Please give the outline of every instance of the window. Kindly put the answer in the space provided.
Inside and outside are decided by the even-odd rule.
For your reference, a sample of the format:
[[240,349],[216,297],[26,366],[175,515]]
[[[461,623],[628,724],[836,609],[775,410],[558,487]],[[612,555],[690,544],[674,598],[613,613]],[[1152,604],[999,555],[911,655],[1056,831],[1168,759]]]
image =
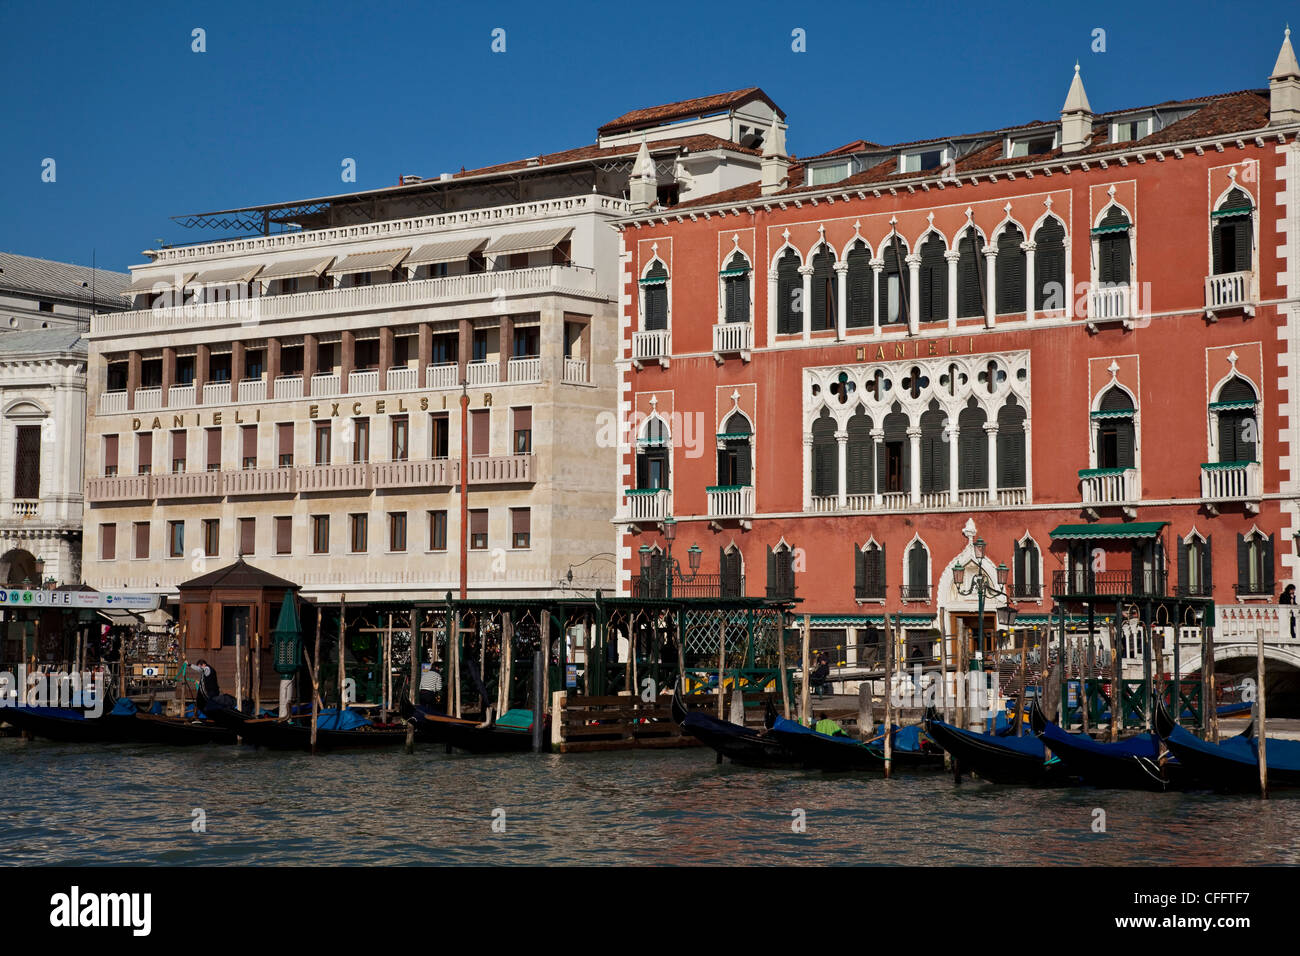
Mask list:
[[483,509],[469,511],[470,528],[469,526],[470,550],[485,550],[488,546],[488,511]]
[[128,363],[120,361],[109,362],[107,366],[106,391],[115,392],[123,391],[127,388],[128,374]]
[[1035,252],[1034,308],[1038,312],[1064,310],[1067,301],[1065,239],[1064,227],[1060,220],[1049,216],[1034,234]]
[[640,490],[654,490],[667,489],[669,485],[669,469],[671,446],[671,439],[666,423],[656,416],[647,420],[641,437],[638,441],[636,487]]
[[160,387],[162,383],[162,359],[146,359],[141,362],[140,381],[139,386],[143,388],[153,388]]
[[1018,227],[1009,224],[998,237],[996,264],[996,295],[995,310],[997,314],[1013,314],[1026,312],[1026,252],[1022,247],[1025,237]]
[[316,515],[311,517],[313,554],[329,554],[329,515]]
[[1248,271],[1252,269],[1253,226],[1253,208],[1249,196],[1239,188],[1234,188],[1212,214],[1212,230],[1213,274],[1218,275]]
[[19,425],[15,429],[14,499],[40,499],[40,469],[41,435],[41,425]]
[[1274,543],[1272,535],[1265,536],[1257,530],[1253,530],[1249,535],[1237,535],[1238,569],[1238,581],[1236,590],[1239,595],[1272,595],[1274,590]]
[[177,356],[175,368],[175,383],[181,386],[194,385],[196,376],[196,359],[194,355]]
[[1131,552],[1132,584],[1133,593],[1137,595],[1154,595],[1163,596],[1166,592],[1165,556],[1162,542],[1158,539],[1135,542]]
[[203,518],[203,552],[206,558],[215,558],[221,549],[221,520],[216,518]]
[[355,340],[354,347],[354,369],[359,371],[364,370],[372,370],[378,368],[379,350],[379,343],[378,339]]
[[1042,155],[1050,152],[1055,148],[1056,142],[1055,133],[1052,133],[1023,138],[1009,141],[1006,153],[1007,158],[1019,158]]
[[793,561],[793,551],[788,545],[782,544],[774,551],[769,545],[767,549],[767,598],[772,599],[793,599],[795,592]]
[[886,566],[884,546],[871,542],[860,547],[854,544],[855,574],[855,600],[884,600],[886,596]]
[[282,346],[280,356],[280,377],[300,376],[304,374],[304,359],[305,347],[301,345],[295,346]]
[[187,439],[185,430],[175,430],[170,433],[171,447],[171,472],[176,473],[183,473],[186,469],[186,451]]
[[516,358],[528,358],[540,356],[540,327],[535,326],[517,327],[513,329],[513,347],[512,356]]
[[430,415],[430,457],[434,459],[447,459],[449,454],[449,419],[446,413]]
[[837,425],[828,408],[823,408],[812,427],[812,448],[811,459],[812,469],[811,488],[813,497],[826,498],[836,496],[838,492],[838,443],[836,437]]
[[50,302],[40,301],[38,304],[38,311],[48,313],[54,313],[54,303]]
[[811,327],[813,331],[836,329],[837,325],[838,292],[834,253],[824,245],[812,259],[812,278]]
[[141,560],[148,559],[150,547],[150,527],[149,522],[136,522],[134,525],[135,547],[134,552],[134,557]]
[[472,355],[471,360],[474,362],[483,362],[487,361],[488,353],[488,330],[478,329],[473,331],[472,338]]
[[354,553],[364,553],[367,549],[368,514],[351,514],[349,518],[350,522],[350,550]]
[[809,186],[827,185],[839,181],[850,175],[850,163],[847,161],[838,163],[811,167],[808,171],[809,177]]
[[947,321],[947,263],[945,257],[946,247],[943,239],[932,232],[920,249],[921,260],[919,278],[919,316],[921,321]]
[[294,431],[295,427],[293,422],[277,423],[277,442],[278,456],[277,461],[279,467],[291,467],[294,462]]
[[220,471],[222,466],[222,428],[217,427],[205,429],[206,461],[205,466],[207,471],[212,472]]
[[528,549],[530,545],[530,535],[531,517],[529,508],[511,508],[510,512],[511,524],[511,546],[515,549]]
[[911,468],[910,441],[907,431],[910,423],[906,414],[902,413],[900,406],[896,401],[890,414],[885,417],[882,424],[883,438],[880,447],[879,479],[882,492],[905,493],[910,492],[910,478]]
[[276,555],[286,555],[292,553],[292,516],[278,516],[274,518],[275,528]]
[[208,381],[214,383],[227,383],[231,381],[231,353],[226,353],[210,355]]
[[331,426],[326,423],[318,423],[315,428],[315,465],[326,465],[330,463],[331,453]]
[[245,470],[256,469],[258,464],[258,425],[242,425],[241,430],[241,468]]
[[847,305],[846,328],[863,328],[872,326],[874,316],[872,291],[873,287],[873,271],[870,264],[871,254],[869,247],[859,239],[849,251],[846,257]]
[[943,165],[949,151],[946,147],[901,154],[899,162],[899,172],[906,173],[914,173],[936,169]]
[[985,243],[982,235],[972,228],[968,228],[958,242],[957,295],[957,317],[983,317],[985,313],[986,292],[988,284],[987,260],[984,254]]
[[883,270],[879,278],[877,294],[877,311],[881,324],[894,324],[907,320],[906,296],[907,292],[905,277],[909,274],[904,262],[908,252],[906,247],[896,235],[882,250]]
[[1104,285],[1124,285],[1129,283],[1131,259],[1129,231],[1131,223],[1120,207],[1112,205],[1099,226],[1093,230],[1095,242],[1098,282]]
[[370,418],[355,418],[351,420],[352,426],[352,452],[351,459],[354,464],[367,462],[369,458],[370,442]]
[[902,596],[904,600],[929,601],[929,552],[920,540],[915,540],[909,548],[907,554],[907,575]]
[[777,262],[777,270],[776,331],[780,334],[792,334],[801,333],[803,326],[802,278],[799,272],[802,263],[798,254],[794,249],[787,249]]
[[1027,539],[1023,541],[1014,543],[1013,594],[1015,598],[1034,599],[1041,599],[1040,566],[1040,554],[1036,543]]
[[1024,423],[1027,415],[1015,396],[1009,396],[1006,403],[998,412],[997,455],[997,484],[1000,489],[1025,488],[1027,484],[1025,433]]
[[920,417],[921,490],[922,494],[948,492],[950,483],[949,452],[945,434],[948,419],[937,399],[932,399],[928,408]]
[[1180,539],[1177,545],[1178,575],[1178,592],[1180,596],[1199,596],[1208,597],[1212,595],[1211,535],[1204,538],[1193,532],[1186,540]]
[[871,417],[867,415],[864,407],[860,404],[847,426],[846,471],[846,492],[850,495],[873,494],[875,487],[875,450],[871,432],[874,426]]
[[265,354],[263,350],[246,350],[244,357],[245,366],[243,378],[247,380],[263,380],[265,373]]
[[256,518],[238,518],[238,555],[242,556],[255,554],[255,546]]
[[1218,463],[1253,462],[1258,459],[1257,439],[1258,435],[1258,424],[1256,419],[1257,401],[1255,389],[1241,377],[1233,376],[1219,391],[1218,400],[1210,405],[1211,418],[1217,417]]
[[724,424],[724,432],[719,437],[717,480],[719,486],[729,487],[748,486],[752,484],[752,462],[751,427],[744,415],[735,411]]
[[390,428],[391,435],[390,456],[392,461],[406,461],[409,456],[409,420],[406,415],[392,416]]
[[743,572],[742,555],[734,546],[728,549],[720,549],[720,581],[722,598],[738,598],[744,596]]
[[1118,387],[1111,387],[1104,395],[1097,411],[1093,413],[1096,423],[1096,467],[1100,469],[1135,468],[1135,443],[1134,406],[1128,394]]
[[490,409],[475,409],[470,412],[471,440],[471,457],[482,457],[490,454],[490,426],[491,422]]
[[513,426],[513,455],[526,455],[532,453],[531,407],[512,408]]
[[389,526],[389,552],[405,552],[407,547],[407,512],[393,512],[388,514]]
[[750,269],[749,264],[741,253],[737,252],[731,258],[722,274],[724,298],[724,321],[728,323],[741,323],[750,321]]
[[459,352],[458,335],[454,333],[445,333],[432,336],[431,364],[437,365],[456,364],[459,360]]
[[152,461],[152,433],[137,433],[137,474],[143,475],[151,473]]
[[100,524],[100,559],[105,561],[116,560],[116,536],[117,526],[113,523]]
[[668,273],[662,261],[655,260],[640,282],[643,298],[643,331],[666,330],[668,321]]
[[441,551],[447,548],[447,511],[443,510],[428,511],[429,523],[429,548],[433,551]]
[[1152,131],[1152,118],[1148,116],[1142,118],[1125,120],[1112,123],[1111,142],[1116,143],[1131,142],[1147,137]]
[[958,460],[959,490],[988,489],[988,438],[984,427],[988,416],[973,397],[958,416]]
[[103,439],[103,474],[108,477],[118,475],[119,459],[119,435],[113,435],[105,435]]

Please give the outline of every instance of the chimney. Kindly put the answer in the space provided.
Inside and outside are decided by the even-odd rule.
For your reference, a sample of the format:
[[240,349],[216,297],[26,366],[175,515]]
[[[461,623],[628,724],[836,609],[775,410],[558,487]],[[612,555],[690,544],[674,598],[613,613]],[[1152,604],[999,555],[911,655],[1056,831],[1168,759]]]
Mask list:
[[656,169],[644,137],[638,152],[629,181],[629,196],[632,212],[644,211],[656,205],[658,198],[658,181]]
[[774,113],[770,129],[765,142],[761,163],[761,195],[768,195],[784,190],[788,185],[791,162],[786,152],[784,132],[780,127],[777,115]]
[[1088,144],[1092,132],[1093,114],[1079,73],[1080,67],[1076,61],[1074,76],[1061,113],[1061,148],[1064,153],[1078,152]]
[[1270,95],[1270,125],[1290,123],[1300,121],[1300,68],[1290,41],[1290,31],[1288,26],[1285,32],[1284,40],[1269,81]]

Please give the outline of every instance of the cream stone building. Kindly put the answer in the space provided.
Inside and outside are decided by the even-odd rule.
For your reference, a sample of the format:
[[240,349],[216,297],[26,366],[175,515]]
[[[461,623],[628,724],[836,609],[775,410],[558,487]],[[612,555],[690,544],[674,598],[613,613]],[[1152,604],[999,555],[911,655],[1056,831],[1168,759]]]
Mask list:
[[[758,179],[763,131],[784,121],[760,90],[745,91],[634,112],[604,125],[592,146],[365,192],[183,217],[188,224],[259,232],[246,238],[145,251],[148,263],[132,268],[131,311],[94,317],[89,335],[84,578],[91,586],[175,594],[178,583],[241,557],[323,599],[437,598],[459,587],[462,468],[468,468],[467,586],[470,597],[581,594],[615,586],[613,513],[620,300],[629,285],[612,222],[622,215]],[[468,395],[468,462],[462,461],[461,391]]]

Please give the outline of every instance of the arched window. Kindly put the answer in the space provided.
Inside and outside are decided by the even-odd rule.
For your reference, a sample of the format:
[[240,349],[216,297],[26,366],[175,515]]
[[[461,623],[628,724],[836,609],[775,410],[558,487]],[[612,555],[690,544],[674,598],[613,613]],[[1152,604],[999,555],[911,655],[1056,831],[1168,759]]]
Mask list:
[[883,439],[880,444],[878,467],[878,477],[881,492],[906,492],[910,490],[910,442],[907,432],[910,423],[906,414],[902,412],[900,403],[894,402],[891,413],[884,417],[882,425]]
[[906,297],[907,293],[906,286],[907,267],[904,261],[908,253],[906,246],[896,234],[884,246],[881,254],[884,265],[879,280],[877,300],[877,314],[882,325],[893,324],[907,321]]
[[904,600],[929,601],[929,554],[921,540],[916,540],[910,546],[907,553],[907,573],[902,595]]
[[933,399],[928,408],[920,417],[921,440],[921,493],[949,491],[949,472],[948,445],[944,438],[944,432],[947,421],[947,415],[942,409],[937,399]]
[[752,485],[752,438],[750,424],[743,414],[735,411],[724,424],[724,432],[718,436],[718,485],[726,487],[747,486]]
[[986,261],[983,254],[984,244],[983,237],[972,227],[964,232],[958,244],[959,257],[957,275],[958,317],[976,317],[985,315],[984,303],[986,298],[987,276]]
[[919,317],[921,321],[947,321],[947,263],[945,259],[946,248],[943,239],[932,232],[920,249],[919,300]]
[[724,293],[724,318],[727,323],[750,322],[750,270],[749,265],[742,253],[736,252],[729,261],[723,273]]
[[884,600],[886,596],[886,562],[884,546],[873,542],[862,546],[854,545],[855,575],[855,599],[860,600]]
[[768,577],[767,582],[767,598],[772,599],[792,599],[795,595],[795,589],[793,563],[793,551],[787,544],[782,543],[774,550],[769,546],[767,550]]
[[1040,567],[1040,554],[1036,543],[1027,537],[1024,541],[1016,542],[1014,547],[1013,592],[1015,598],[1036,599],[1041,598]]
[[873,427],[873,421],[860,404],[847,424],[846,473],[846,493],[850,495],[872,494],[874,490],[874,477],[873,440],[870,433]]
[[1023,488],[1027,487],[1025,433],[1024,423],[1026,418],[1025,410],[1014,395],[1008,397],[1007,402],[998,412],[997,452],[998,458],[998,487],[1002,489]]
[[1034,234],[1035,254],[1034,309],[1039,312],[1061,310],[1065,308],[1069,291],[1066,287],[1066,264],[1065,231],[1061,222],[1054,217],[1048,217]]
[[722,598],[738,598],[744,596],[743,571],[743,559],[740,551],[734,544],[726,548],[720,548],[719,565],[720,569],[721,593]]
[[813,497],[830,497],[838,494],[838,447],[835,435],[836,429],[836,421],[824,407],[812,427],[812,473],[811,488]]
[[1134,406],[1128,393],[1113,385],[1104,395],[1098,409],[1093,415],[1097,419],[1096,442],[1096,468],[1135,468],[1135,445]]
[[1025,237],[1017,226],[1009,224],[998,237],[998,254],[996,258],[997,279],[996,284],[996,313],[1001,314],[1025,313],[1026,254],[1022,246]]
[[671,437],[666,423],[658,416],[647,419],[642,436],[638,441],[637,462],[637,490],[659,490],[669,488],[669,468],[671,448]]
[[778,261],[777,270],[777,332],[781,334],[801,333],[803,324],[803,314],[807,304],[802,303],[802,281],[799,271],[801,261],[797,251],[788,248]]
[[846,327],[851,328],[870,327],[873,323],[873,302],[872,293],[873,273],[870,265],[871,253],[869,247],[859,239],[849,251],[846,258],[847,270],[846,280],[848,284]]
[[1211,536],[1202,537],[1193,531],[1186,539],[1179,539],[1177,545],[1178,577],[1178,595],[1183,596],[1210,596],[1212,592],[1212,583]]
[[964,490],[988,489],[988,440],[984,427],[987,417],[983,408],[972,398],[958,416],[959,489]]
[[1240,376],[1235,376],[1220,388],[1218,400],[1211,405],[1210,411],[1218,417],[1218,461],[1222,463],[1233,462],[1252,462],[1257,460],[1258,423],[1256,418],[1257,398],[1254,388]]
[[812,280],[811,329],[815,331],[836,328],[836,310],[838,306],[837,276],[834,270],[835,258],[834,253],[824,245],[813,257],[812,262],[813,273]]
[[1217,275],[1249,271],[1252,267],[1252,233],[1253,207],[1249,196],[1242,189],[1234,188],[1212,214],[1213,273]]
[[1129,219],[1119,207],[1112,205],[1099,226],[1094,229],[1098,282],[1109,285],[1125,285],[1129,283],[1131,258],[1129,231],[1131,226]]
[[644,318],[643,331],[663,330],[667,328],[668,312],[668,273],[663,263],[656,260],[641,281],[643,296]]
[[1265,536],[1257,529],[1253,529],[1248,535],[1237,535],[1238,567],[1238,576],[1237,591],[1238,595],[1272,595],[1274,588],[1274,548],[1273,535]]

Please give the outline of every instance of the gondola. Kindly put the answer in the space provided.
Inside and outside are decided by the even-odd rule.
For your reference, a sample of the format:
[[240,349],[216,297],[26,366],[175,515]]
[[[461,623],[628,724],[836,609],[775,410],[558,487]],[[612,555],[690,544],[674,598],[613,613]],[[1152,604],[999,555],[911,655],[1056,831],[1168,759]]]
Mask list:
[[993,783],[1027,784],[1039,786],[1054,785],[1066,782],[1068,777],[1062,761],[1047,762],[1043,743],[1036,737],[1000,736],[964,730],[941,720],[935,708],[929,708],[923,719],[924,731],[962,767]]
[[1035,700],[1031,706],[1030,721],[1034,733],[1053,755],[1060,758],[1070,773],[1080,778],[1084,784],[1101,788],[1148,790],[1162,792],[1184,781],[1181,765],[1174,760],[1160,761],[1160,740],[1152,734],[1141,734],[1123,741],[1108,743],[1099,742],[1086,735],[1068,733],[1047,718]]
[[[493,723],[488,723],[453,717],[418,706],[403,708],[409,713],[407,720],[414,725],[417,739],[426,742],[439,743],[473,753],[503,753],[532,751],[533,745],[533,712],[526,710],[510,710]],[[549,742],[549,733],[544,731],[543,740]]]
[[698,739],[722,757],[742,766],[767,768],[797,766],[800,759],[774,735],[720,719],[699,711],[689,711],[680,697],[680,689],[675,689],[670,706],[673,719],[685,733]]
[[131,729],[132,739],[139,742],[178,746],[213,744],[227,745],[236,743],[236,732],[209,719],[186,717],[168,717],[156,714],[136,713]]
[[[230,708],[207,707],[204,712],[216,724],[238,735],[245,744],[273,750],[311,750],[311,717],[301,715],[285,718],[251,716]],[[376,749],[399,746],[405,743],[407,728],[403,725],[375,725],[350,710],[326,710],[318,714],[317,749],[321,751]]]
[[98,715],[88,714],[84,709],[34,706],[10,707],[3,709],[4,719],[20,731],[31,736],[59,742],[88,743],[126,742],[133,739],[135,707],[129,700],[106,701],[107,708]]
[[777,717],[769,732],[795,755],[801,764],[807,768],[829,771],[863,770],[872,771],[884,771],[883,755],[857,740],[847,736],[840,737],[822,733],[790,720]]
[[[1154,717],[1156,732],[1175,755],[1191,777],[1199,784],[1221,792],[1259,792],[1258,748],[1252,720],[1242,733],[1216,744],[1199,739],[1176,723],[1161,700],[1157,700]],[[1283,788],[1300,787],[1300,742],[1267,737],[1266,752],[1269,786]]]

